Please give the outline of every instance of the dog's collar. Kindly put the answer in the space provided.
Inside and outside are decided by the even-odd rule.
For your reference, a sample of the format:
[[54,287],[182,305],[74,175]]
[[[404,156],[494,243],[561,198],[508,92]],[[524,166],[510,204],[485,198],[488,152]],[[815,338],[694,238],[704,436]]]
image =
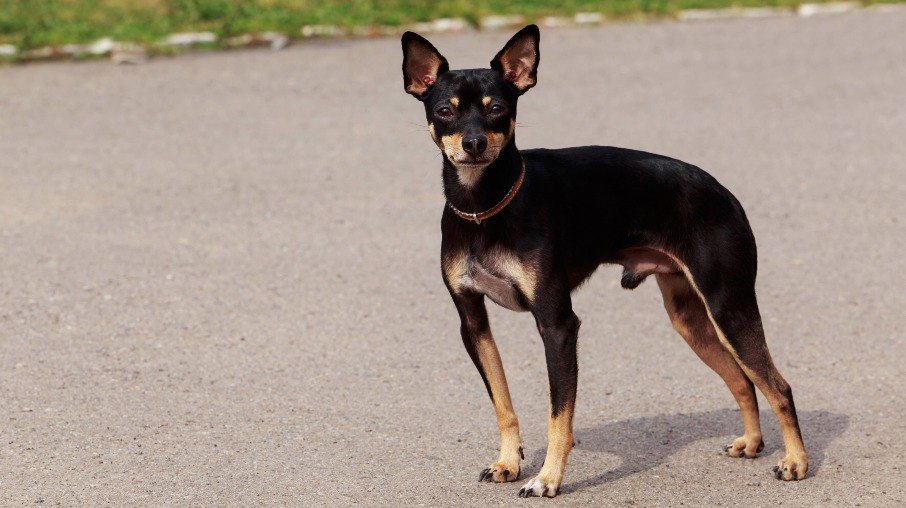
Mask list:
[[526,172],[526,167],[524,161],[522,161],[522,168],[518,178],[506,195],[493,207],[488,210],[482,212],[470,213],[464,212],[456,208],[453,204],[448,202],[448,205],[453,212],[461,218],[467,220],[472,221],[479,225],[484,221],[494,216],[506,207],[513,199],[518,192],[523,182]]

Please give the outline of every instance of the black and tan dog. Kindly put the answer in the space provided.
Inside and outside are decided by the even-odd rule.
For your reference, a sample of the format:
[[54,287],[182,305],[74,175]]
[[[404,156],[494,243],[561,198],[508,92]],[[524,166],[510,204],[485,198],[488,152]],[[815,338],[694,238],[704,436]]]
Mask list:
[[805,477],[808,465],[789,385],[775,368],[767,348],[755,295],[756,245],[744,211],[732,194],[702,169],[671,158],[633,150],[609,147],[517,150],[514,131],[518,97],[535,85],[539,58],[539,29],[532,24],[519,31],[491,61],[491,68],[450,71],[446,60],[429,41],[410,31],[402,36],[404,89],[424,104],[429,132],[443,154],[443,181],[447,204],[443,214],[441,256],[443,277],[460,316],[462,341],[484,380],[494,407],[501,438],[499,458],[480,473],[480,480],[506,482],[518,479],[523,445],[499,354],[489,327],[484,296],[509,309],[532,312],[544,344],[550,387],[547,457],[538,475],[520,489],[519,496],[556,496],[573,442],[572,424],[577,383],[577,337],[580,321],[572,309],[571,293],[604,262],[623,265],[622,286],[632,290],[654,273],[671,322],[695,353],[725,381],[741,409],[744,433],[725,448],[729,456],[753,458],[764,448],[754,385],[764,393],[779,420],[787,453],[773,470],[778,479],[797,480]]

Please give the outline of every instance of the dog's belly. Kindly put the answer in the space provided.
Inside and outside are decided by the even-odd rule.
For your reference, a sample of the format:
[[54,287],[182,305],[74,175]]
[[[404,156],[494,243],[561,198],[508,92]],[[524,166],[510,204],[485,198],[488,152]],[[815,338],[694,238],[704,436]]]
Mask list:
[[460,284],[464,287],[485,295],[499,305],[513,311],[528,311],[527,302],[514,283],[506,278],[493,273],[476,261],[470,259],[467,272],[460,277]]

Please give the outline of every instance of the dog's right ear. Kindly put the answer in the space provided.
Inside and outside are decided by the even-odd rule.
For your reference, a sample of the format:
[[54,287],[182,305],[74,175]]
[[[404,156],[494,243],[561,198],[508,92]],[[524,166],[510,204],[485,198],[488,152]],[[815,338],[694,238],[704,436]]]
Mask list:
[[540,34],[539,28],[533,24],[525,27],[515,34],[500,51],[491,62],[491,68],[501,73],[504,79],[516,89],[520,95],[536,84],[537,78],[537,71],[540,58],[540,52],[539,48]]
[[449,66],[447,61],[428,40],[413,32],[407,31],[402,35],[403,62],[402,67],[404,79],[404,87],[406,92],[421,100],[426,92],[433,86],[439,75],[449,71]]

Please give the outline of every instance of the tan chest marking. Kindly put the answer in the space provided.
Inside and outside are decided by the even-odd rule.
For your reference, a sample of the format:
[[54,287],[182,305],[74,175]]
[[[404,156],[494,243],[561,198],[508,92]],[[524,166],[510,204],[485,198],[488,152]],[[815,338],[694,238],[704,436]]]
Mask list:
[[530,260],[522,260],[509,251],[496,249],[477,257],[467,257],[463,252],[444,259],[443,268],[446,279],[454,292],[470,290],[486,295],[496,303],[511,310],[524,311],[528,310],[526,304],[530,305],[534,301],[537,273]]

